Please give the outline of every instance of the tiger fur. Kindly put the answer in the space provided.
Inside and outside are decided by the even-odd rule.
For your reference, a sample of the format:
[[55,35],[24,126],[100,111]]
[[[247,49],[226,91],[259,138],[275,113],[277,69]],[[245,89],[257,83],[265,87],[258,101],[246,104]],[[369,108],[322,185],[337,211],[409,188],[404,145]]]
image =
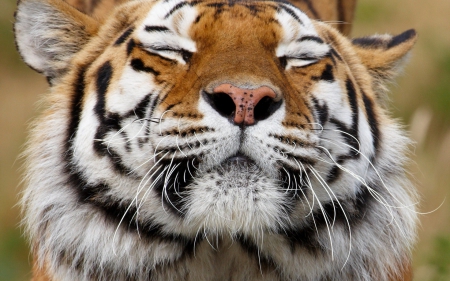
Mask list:
[[[286,1],[216,0],[140,0],[119,4],[112,12],[98,17],[89,15],[60,0],[20,0],[16,15],[15,30],[17,46],[25,62],[48,78],[50,88],[43,113],[34,123],[26,152],[26,186],[22,201],[26,234],[30,240],[34,259],[33,280],[388,280],[412,280],[411,251],[415,240],[417,219],[415,190],[406,175],[408,139],[399,124],[389,116],[384,106],[385,86],[398,72],[416,40],[416,31],[410,30],[396,36],[378,35],[350,40],[328,22],[334,17],[314,17]],[[318,3],[315,12],[332,5],[326,1],[297,1],[301,3]]]

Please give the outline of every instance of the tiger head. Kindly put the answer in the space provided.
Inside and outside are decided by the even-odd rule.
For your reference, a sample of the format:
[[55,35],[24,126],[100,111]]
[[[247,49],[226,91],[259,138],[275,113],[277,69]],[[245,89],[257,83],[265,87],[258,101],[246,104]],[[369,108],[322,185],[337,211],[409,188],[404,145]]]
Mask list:
[[[36,126],[28,152],[29,189],[24,198],[29,221],[38,220],[46,208],[56,208],[61,219],[75,208],[83,208],[84,216],[70,216],[72,225],[78,223],[86,228],[99,223],[98,216],[111,218],[116,223],[105,226],[104,237],[135,235],[173,234],[188,240],[229,235],[234,239],[244,238],[267,251],[259,240],[271,237],[308,248],[331,249],[335,239],[344,241],[333,250],[339,261],[348,260],[349,240],[368,239],[371,227],[385,227],[394,219],[402,229],[385,231],[393,239],[404,239],[399,248],[409,248],[414,235],[415,217],[403,169],[405,145],[408,141],[383,107],[386,82],[394,77],[416,40],[415,30],[409,30],[397,36],[379,35],[351,40],[326,23],[311,19],[303,12],[285,1],[187,1],[175,0],[153,1],[132,1],[120,6],[106,19],[98,21],[57,0],[22,0],[19,5],[15,27],[17,46],[24,60],[33,68],[46,76],[51,86],[48,108]],[[29,226],[32,237],[43,236],[45,231]]]

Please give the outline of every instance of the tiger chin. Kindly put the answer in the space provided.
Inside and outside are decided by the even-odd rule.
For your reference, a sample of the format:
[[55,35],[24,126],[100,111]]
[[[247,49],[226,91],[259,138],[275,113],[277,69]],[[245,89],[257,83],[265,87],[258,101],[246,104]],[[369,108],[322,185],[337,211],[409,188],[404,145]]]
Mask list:
[[[86,14],[59,0],[20,0],[16,15],[15,30],[17,46],[25,62],[48,78],[50,87],[41,116],[34,122],[26,151],[26,186],[21,203],[24,217],[23,224],[33,252],[33,280],[368,280],[387,281],[412,280],[411,251],[415,240],[417,217],[415,188],[407,179],[405,168],[409,141],[399,124],[389,116],[385,107],[386,84],[395,77],[416,41],[416,31],[410,30],[396,36],[378,35],[350,40],[343,34],[348,32],[348,26],[333,27],[325,22],[334,19],[321,12],[331,8],[321,1],[291,3],[283,1],[186,1],[180,0],[132,1],[118,5],[109,16],[96,17]],[[343,1],[351,10],[355,1]]]

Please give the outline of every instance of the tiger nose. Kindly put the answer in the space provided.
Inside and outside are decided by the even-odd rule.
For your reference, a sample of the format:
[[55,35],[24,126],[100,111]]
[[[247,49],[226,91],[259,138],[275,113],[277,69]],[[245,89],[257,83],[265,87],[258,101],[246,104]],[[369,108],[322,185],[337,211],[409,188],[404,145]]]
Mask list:
[[266,119],[274,113],[280,106],[282,101],[274,101],[277,95],[271,88],[264,86],[254,89],[245,89],[237,87],[231,84],[221,84],[213,89],[213,94],[207,94],[207,100],[210,105],[223,116],[230,118],[233,123],[237,125],[244,125],[248,126],[253,125],[258,121]]

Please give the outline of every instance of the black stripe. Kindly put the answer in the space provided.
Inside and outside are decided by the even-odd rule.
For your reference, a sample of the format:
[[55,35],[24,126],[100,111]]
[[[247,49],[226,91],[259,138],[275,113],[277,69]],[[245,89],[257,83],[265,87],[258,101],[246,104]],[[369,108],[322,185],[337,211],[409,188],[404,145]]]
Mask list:
[[[359,141],[359,136],[358,132],[359,124],[359,113],[358,106],[357,95],[354,84],[351,79],[346,79],[346,87],[349,103],[350,108],[352,112],[352,125],[348,128],[341,122],[333,118],[333,123],[337,126],[339,130],[346,132],[348,134],[341,134],[347,140],[347,144],[354,148],[354,149],[358,150],[360,149],[358,141]],[[361,154],[352,149],[349,153],[355,158],[359,158]]]
[[168,105],[165,110],[166,111],[170,110],[177,105],[181,104],[181,102],[176,102],[178,103]]
[[340,61],[344,61],[343,60],[342,58],[334,48],[331,48],[331,49],[330,53],[332,58],[335,57]]
[[[113,225],[118,225],[122,219],[120,226],[128,231],[138,233],[149,242],[159,239],[165,242],[172,242],[184,245],[185,251],[189,251],[187,254],[193,253],[194,239],[181,235],[163,232],[163,226],[149,219],[141,221],[136,219],[135,215],[137,211],[136,207],[131,204],[131,202],[118,199],[108,195],[110,188],[107,184],[90,185],[83,179],[85,178],[74,163],[73,158],[73,150],[72,146],[66,155],[67,169],[67,173],[69,176],[68,182],[77,193],[80,204],[88,204],[96,208],[96,210],[100,211],[104,214],[106,219],[110,220]],[[201,241],[201,238],[197,238],[197,241]]]
[[[335,162],[336,160],[337,165],[333,165],[333,166],[330,170],[327,175],[326,181],[329,185],[330,184],[334,182],[339,178],[342,173],[342,171],[341,169],[338,165],[343,165],[342,164],[346,161],[344,160],[352,159],[352,157],[347,155],[341,155],[337,157],[336,158]],[[325,154],[329,157],[331,157],[327,154],[329,153]]]
[[127,45],[127,49],[126,50],[127,56],[129,56],[136,45],[135,41],[131,39],[128,43]]
[[348,145],[354,148],[354,149],[352,149],[351,148],[348,156],[351,158],[357,158],[360,156],[359,153],[354,150],[355,149],[358,150],[359,149],[359,145],[355,138],[358,139],[354,134],[353,128],[352,127],[348,128],[344,123],[334,118],[329,118],[329,122],[335,125],[337,130],[342,131],[341,135],[345,140]]
[[279,5],[280,8],[293,17],[296,21],[302,25],[303,25],[303,23],[296,13],[293,10],[282,4],[283,5]]
[[180,3],[179,3],[170,10],[164,17],[164,19],[166,19],[170,16],[176,11],[182,8],[187,5],[190,5],[190,3],[186,2],[182,2]]
[[320,37],[314,36],[304,36],[302,37],[298,39],[297,38],[297,42],[310,41],[312,41],[323,44],[324,42]]
[[317,99],[313,98],[312,99],[313,105],[316,113],[318,117],[319,121],[322,126],[328,121],[329,117],[329,109],[326,103],[324,101],[322,106]]
[[[354,83],[351,79],[347,79],[346,84],[346,88],[349,100],[349,104],[352,111],[352,126],[350,131],[353,136],[357,139],[359,139],[358,137],[359,117],[359,111],[358,106],[357,95]],[[358,146],[357,145],[354,147],[358,149]]]
[[[94,111],[99,119],[100,123],[99,130],[104,129],[103,124],[106,118],[105,109],[105,96],[111,80],[112,79],[113,71],[111,64],[108,60],[98,69],[96,77],[97,100],[97,102],[94,108]],[[98,130],[97,133],[98,135]]]
[[125,42],[134,30],[134,27],[129,27],[116,41],[114,44],[116,46],[118,46]]
[[168,27],[164,26],[145,26],[145,31],[150,32],[170,32],[170,29]]
[[327,64],[324,70],[321,75],[320,80],[324,80],[328,82],[333,82],[334,80],[333,70],[333,66],[331,64]]
[[[148,116],[149,120],[146,125],[145,130],[145,138],[140,138],[139,141],[139,145],[141,146],[145,143],[146,143],[150,140],[149,136],[151,132],[151,124],[154,112],[160,98],[157,94],[152,93],[148,96],[151,96],[156,95],[156,97],[154,97],[149,106],[149,111]],[[158,121],[153,121],[156,122],[160,122]]]
[[380,131],[378,127],[378,121],[374,111],[374,105],[372,100],[364,93],[363,94],[363,99],[369,125],[371,130],[372,136],[375,155],[377,154],[379,147],[380,135]]
[[157,71],[151,67],[147,66],[145,66],[142,60],[137,58],[131,60],[130,64],[134,70],[139,71],[148,72],[146,73],[151,73],[156,76],[160,75],[160,73],[161,72]]
[[71,111],[70,115],[71,117],[70,121],[68,125],[67,139],[66,144],[67,145],[66,150],[69,150],[72,140],[75,136],[80,121],[82,108],[82,100],[84,95],[85,87],[85,74],[87,69],[87,65],[83,67],[81,67],[77,75],[76,81],[74,83],[74,93],[72,102],[71,107]]
[[371,36],[373,37],[366,37],[356,38],[352,40],[352,43],[355,45],[365,48],[385,48],[386,44],[386,40],[385,40],[382,38],[375,36]]
[[375,48],[389,49],[397,46],[407,41],[416,36],[416,32],[413,28],[393,37],[389,40],[379,36],[374,36],[358,38],[353,39],[352,42],[355,45],[365,48],[372,48],[377,49]]
[[388,43],[387,47],[388,49],[394,47],[395,47],[407,41],[416,36],[416,32],[414,29],[410,29],[392,38],[390,42]]
[[111,65],[110,61],[107,61],[101,66],[97,72],[96,80],[97,98],[97,103],[94,109],[98,116],[103,119],[105,110],[104,108],[105,106],[105,95],[109,86],[113,73],[112,65]]
[[[347,79],[346,84],[347,91],[350,107],[352,111],[352,124],[349,128],[342,122],[334,118],[330,118],[329,122],[336,126],[337,130],[342,131],[341,135],[344,139],[347,144],[352,147],[347,155],[340,155],[336,160],[338,164],[342,165],[345,160],[356,159],[360,157],[360,153],[355,150],[360,150],[359,143],[359,132],[358,134],[359,115],[356,92],[353,82],[349,79]],[[327,182],[330,183],[336,181],[341,174],[341,170],[339,169],[337,165],[334,165],[329,172],[327,176]]]
[[324,81],[330,82],[334,82],[333,67],[331,64],[327,64],[320,77],[316,76],[312,76],[311,79],[317,81],[323,80]]
[[115,170],[120,173],[126,175],[132,175],[130,168],[126,167],[118,153],[113,149],[107,146],[103,141],[105,138],[107,133],[113,130],[118,131],[121,129],[120,123],[122,118],[116,113],[106,113],[105,106],[105,96],[111,81],[113,73],[112,64],[108,61],[101,66],[97,72],[96,82],[97,94],[97,102],[94,108],[94,111],[99,119],[99,123],[93,142],[93,149],[101,156],[108,156]]
[[99,210],[116,226],[122,220],[120,226],[127,229],[128,231],[137,233],[138,232],[150,241],[157,239],[159,239],[165,242],[173,242],[185,245],[192,245],[192,239],[182,235],[164,232],[162,227],[164,226],[149,219],[145,220],[137,220],[136,218],[137,208],[129,201],[125,201],[105,194],[111,189],[106,184],[96,185],[90,185],[85,182],[82,177],[78,177],[79,183],[76,185],[83,188],[77,188],[79,196],[80,202],[94,206]]
[[120,131],[121,138],[124,140],[123,144],[127,153],[133,152],[132,151],[132,149],[130,140],[128,136],[128,135],[125,130],[121,130],[123,131]]
[[[151,119],[153,115],[156,107],[158,104],[160,99],[159,95],[155,97],[152,101],[150,105],[150,109],[149,116]],[[156,94],[151,94],[154,95]]]
[[[326,180],[327,183],[330,184],[334,182],[339,178],[342,173],[342,171],[338,166],[338,165],[333,165],[333,166],[329,172],[328,172]],[[342,160],[338,158],[336,161],[340,166],[343,162]]]
[[227,4],[226,3],[222,3],[217,2],[213,3],[209,3],[205,6],[214,8],[219,11],[221,12],[215,12],[217,13],[221,13],[223,11],[223,7]]
[[137,211],[136,207],[129,201],[120,200],[109,195],[110,187],[104,183],[96,185],[89,184],[83,179],[85,178],[74,163],[73,158],[73,149],[71,146],[68,154],[66,154],[67,170],[69,177],[68,182],[74,189],[78,195],[78,199],[81,204],[88,204],[94,207],[103,213],[108,220],[114,225],[119,225],[119,222],[124,218],[120,226],[128,231],[140,234],[150,242],[155,239],[159,239],[166,242],[176,242],[190,248],[193,244],[193,239],[181,235],[163,232],[163,226],[149,219],[141,221],[136,219],[135,215]]
[[150,99],[150,94],[149,94],[141,100],[132,112],[131,113],[131,110],[129,114],[133,113],[138,119],[143,119],[146,117],[146,113],[149,107]]

